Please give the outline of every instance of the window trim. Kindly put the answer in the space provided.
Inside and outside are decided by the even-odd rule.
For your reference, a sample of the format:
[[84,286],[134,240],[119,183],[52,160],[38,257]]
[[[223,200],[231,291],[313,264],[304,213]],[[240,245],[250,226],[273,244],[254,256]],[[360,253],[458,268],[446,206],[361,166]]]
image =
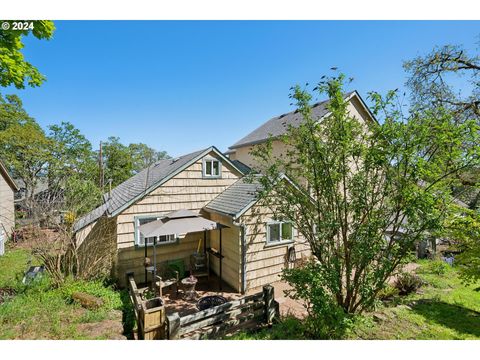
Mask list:
[[[221,160],[218,159],[213,157],[205,157],[202,161],[202,172],[203,178],[210,179],[215,179],[222,178],[222,164]],[[206,173],[206,165],[209,161],[211,164],[212,174],[210,174],[210,175]],[[214,175],[213,172],[213,167],[214,169],[213,163],[215,162],[219,163],[218,164],[218,175]]]
[[[163,217],[163,215],[155,214],[149,215],[140,215],[134,217],[134,235],[135,247],[141,248],[148,247],[153,247],[154,243],[148,244],[148,242],[144,242],[144,244],[140,244],[140,236],[139,225],[140,227],[139,221],[143,219],[148,219],[155,218],[158,220]],[[173,236],[173,240],[171,240],[164,242],[159,242],[157,238],[156,246],[161,246],[166,245],[177,244],[179,241],[177,234],[164,235],[167,236]]]
[[[290,244],[295,242],[295,237],[293,223],[289,221],[268,221],[266,224],[266,243],[265,247],[279,246],[282,245]],[[277,224],[280,226],[280,240],[278,241],[270,241],[270,226]],[[282,225],[285,224],[290,224],[291,226],[291,232],[292,234],[291,239],[283,239],[282,236]]]

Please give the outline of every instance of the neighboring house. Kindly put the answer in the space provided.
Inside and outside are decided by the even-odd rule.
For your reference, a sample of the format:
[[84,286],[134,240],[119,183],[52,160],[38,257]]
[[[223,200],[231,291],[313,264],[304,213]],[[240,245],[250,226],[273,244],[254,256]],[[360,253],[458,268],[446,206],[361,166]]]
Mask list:
[[[229,147],[227,154],[231,160],[238,160],[250,167],[257,165],[255,159],[251,153],[252,149],[257,145],[264,143],[271,138],[273,139],[272,148],[272,155],[278,157],[285,153],[285,145],[280,140],[274,140],[288,131],[289,126],[298,127],[303,121],[303,117],[297,110],[271,119]],[[345,94],[345,99],[349,102],[348,109],[350,115],[355,117],[360,121],[366,123],[376,120],[359,94],[355,91]],[[317,103],[312,106],[312,116],[319,121],[329,115],[328,104],[329,100]]]
[[74,228],[77,244],[87,256],[96,257],[101,252],[111,251],[110,265],[113,276],[123,285],[126,272],[134,272],[137,282],[143,282],[145,249],[148,257],[152,259],[152,238],[145,239],[139,230],[141,225],[163,218],[167,214],[180,210],[189,210],[224,226],[223,230],[190,233],[181,238],[176,233],[157,238],[157,263],[181,259],[188,271],[191,255],[199,249],[205,239],[206,247],[220,253],[222,260],[210,255],[210,267],[213,272],[221,275],[224,281],[237,291],[245,293],[279,280],[281,272],[289,263],[289,258],[295,249],[296,259],[309,256],[310,252],[304,241],[289,223],[279,223],[273,218],[272,211],[262,204],[258,197],[260,185],[254,182],[247,182],[244,177],[249,168],[237,161],[231,161],[213,146],[175,159],[160,160],[104,195],[104,204],[76,222]]
[[19,190],[15,182],[11,177],[8,172],[3,163],[0,160],[0,171],[1,175],[0,180],[0,233],[4,233],[8,237],[10,237],[12,233],[15,226],[14,194]]
[[[64,189],[62,188],[52,190],[49,186],[48,178],[42,177],[37,180],[34,190],[34,202],[37,213],[40,213],[40,217],[45,220],[48,219],[47,224],[59,224],[62,220],[62,214],[64,199]],[[15,210],[20,214],[22,214],[22,218],[17,219],[18,223],[25,225],[35,221],[32,217],[32,211],[31,206],[29,206],[26,198],[27,194],[27,191],[25,183],[22,179],[15,179],[15,183],[18,185],[19,189],[15,196]]]

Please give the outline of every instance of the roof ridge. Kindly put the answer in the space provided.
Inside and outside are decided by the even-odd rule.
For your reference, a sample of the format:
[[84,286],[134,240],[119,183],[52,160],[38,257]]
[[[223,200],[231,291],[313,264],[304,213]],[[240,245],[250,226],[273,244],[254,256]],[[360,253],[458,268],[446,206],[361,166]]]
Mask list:
[[[235,149],[243,146],[252,145],[264,142],[271,136],[276,137],[284,133],[285,133],[287,124],[294,125],[299,123],[302,119],[298,119],[298,109],[294,109],[294,110],[271,118],[258,126],[245,136],[229,147],[229,149]],[[318,112],[319,118],[323,118],[328,112],[326,105],[330,102],[330,98],[325,100],[319,101],[311,105],[313,112]],[[356,90],[343,93],[343,98],[348,98],[355,93],[358,94]],[[280,123],[279,120],[283,120]]]

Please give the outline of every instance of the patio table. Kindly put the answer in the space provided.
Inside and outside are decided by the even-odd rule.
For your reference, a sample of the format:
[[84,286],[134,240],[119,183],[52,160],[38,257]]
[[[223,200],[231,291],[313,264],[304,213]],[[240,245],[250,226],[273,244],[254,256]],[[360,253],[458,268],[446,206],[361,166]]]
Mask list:
[[195,289],[197,282],[198,284],[198,279],[193,276],[191,276],[181,280],[182,285],[184,286],[185,292],[185,299],[188,300],[196,300],[197,295]]

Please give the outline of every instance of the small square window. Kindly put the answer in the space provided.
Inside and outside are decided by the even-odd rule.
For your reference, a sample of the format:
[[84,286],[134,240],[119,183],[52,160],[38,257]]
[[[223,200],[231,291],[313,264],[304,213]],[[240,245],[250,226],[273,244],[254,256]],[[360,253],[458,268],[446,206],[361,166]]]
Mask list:
[[203,173],[204,177],[220,177],[221,175],[221,164],[219,160],[213,159],[205,159],[203,163]]

